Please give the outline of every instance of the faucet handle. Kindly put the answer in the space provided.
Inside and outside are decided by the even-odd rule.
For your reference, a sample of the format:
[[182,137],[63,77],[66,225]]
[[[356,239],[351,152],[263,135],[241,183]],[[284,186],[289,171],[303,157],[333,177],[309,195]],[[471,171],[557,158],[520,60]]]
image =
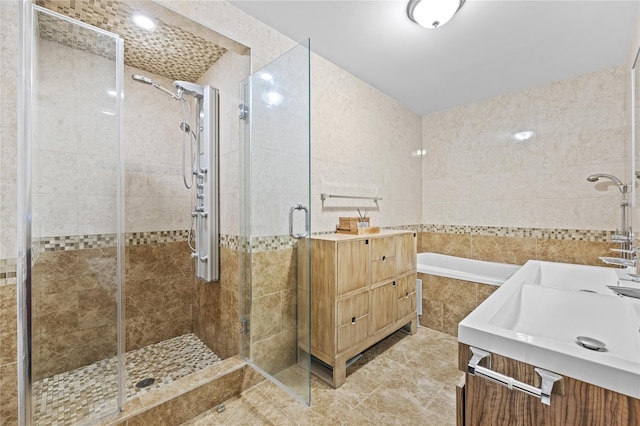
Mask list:
[[632,236],[630,235],[619,234],[615,234],[611,236],[611,240],[612,242],[623,243],[631,243],[632,241]]
[[633,248],[629,250],[622,249],[610,248],[611,253],[612,252],[628,254],[637,254],[638,250],[638,248]]

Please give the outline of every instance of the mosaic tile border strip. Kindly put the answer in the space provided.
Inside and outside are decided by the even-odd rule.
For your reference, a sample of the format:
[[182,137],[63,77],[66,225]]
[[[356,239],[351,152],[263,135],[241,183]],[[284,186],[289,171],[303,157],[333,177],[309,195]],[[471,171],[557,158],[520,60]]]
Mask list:
[[219,246],[222,247],[228,248],[234,250],[238,250],[240,246],[240,237],[236,235],[221,234],[220,237],[219,242]]
[[[32,248],[33,252],[71,250],[89,249],[115,247],[117,243],[116,234],[96,234],[88,235],[84,235],[60,236],[49,237],[43,238],[35,242]],[[170,231],[154,231],[125,233],[125,245],[129,246],[151,244],[180,242],[187,242],[189,233],[189,230],[174,230]],[[237,250],[239,245],[239,237],[235,235],[220,234],[220,246]]]
[[[562,229],[502,227],[455,225],[414,224],[410,225],[387,226],[382,229],[424,232],[508,237],[532,238],[600,242],[609,242],[615,231],[592,230]],[[95,234],[91,235],[64,236],[44,238],[35,243],[33,249],[34,256],[43,251],[74,250],[112,247],[116,245],[116,234]],[[288,235],[261,236],[253,238],[250,244],[237,235],[220,234],[220,246],[234,250],[242,250],[246,251],[250,248],[254,252],[261,252],[295,248],[296,240]],[[125,233],[125,241],[126,246],[188,241],[188,230],[174,230],[172,231],[156,231]],[[334,233],[334,231],[313,232],[314,236]],[[3,278],[0,264],[0,285],[3,279],[12,278],[15,282],[15,277],[6,276]]]
[[419,232],[447,233],[454,234],[464,234],[490,236],[530,238],[583,241],[598,242],[610,242],[614,231],[592,230],[563,229],[530,228],[508,227],[472,226],[458,225],[442,225],[424,224],[419,226]]
[[0,286],[7,285],[15,285],[17,282],[17,258],[8,258],[6,259],[0,259]]
[[251,248],[252,252],[263,252],[295,248],[297,240],[288,235],[277,235],[273,236],[264,236],[256,237],[251,240]]
[[[600,242],[610,242],[614,231],[594,230],[564,229],[534,228],[506,227],[455,225],[415,224],[413,225],[386,226],[381,229],[413,231],[416,232],[423,232],[477,235],[488,236],[511,237],[530,238]],[[326,231],[322,232],[316,232],[312,235],[322,235],[335,233],[333,231]]]

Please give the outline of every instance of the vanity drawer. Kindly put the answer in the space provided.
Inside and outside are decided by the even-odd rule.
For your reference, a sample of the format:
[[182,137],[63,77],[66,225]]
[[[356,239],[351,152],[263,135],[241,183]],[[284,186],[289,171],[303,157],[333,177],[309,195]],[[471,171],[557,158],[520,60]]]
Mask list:
[[337,333],[337,353],[340,353],[351,348],[358,343],[367,339],[368,335],[368,315],[360,317],[349,323],[338,328]]
[[396,267],[395,257],[385,257],[384,259],[376,260],[371,263],[371,283],[377,283],[391,278],[395,275]]
[[395,258],[396,252],[396,242],[395,237],[385,237],[381,238],[371,238],[371,260],[376,261],[391,258]]
[[413,292],[398,298],[397,313],[397,318],[399,319],[404,317],[416,311],[416,291]]
[[337,301],[337,326],[339,327],[351,323],[354,318],[360,318],[368,313],[369,301],[369,292],[364,292],[359,294]]
[[406,296],[408,294],[416,291],[416,278],[417,278],[416,274],[413,274],[400,278],[396,280],[397,284],[397,294],[398,298]]

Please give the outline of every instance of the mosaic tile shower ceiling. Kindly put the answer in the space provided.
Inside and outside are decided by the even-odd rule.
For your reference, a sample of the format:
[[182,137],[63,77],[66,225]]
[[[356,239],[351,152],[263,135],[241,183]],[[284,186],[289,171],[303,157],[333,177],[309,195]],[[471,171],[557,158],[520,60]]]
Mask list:
[[[226,49],[178,27],[170,25],[156,18],[156,28],[151,31],[143,30],[133,23],[132,18],[138,11],[124,1],[112,0],[35,0],[38,5],[118,35],[124,39],[124,64],[131,66],[176,80],[195,81],[225,53]],[[102,42],[91,44],[92,38],[95,42],[99,38],[91,35],[75,26],[72,34],[67,34],[50,19],[40,19],[40,38],[57,42],[76,48],[105,56],[104,52],[108,51]]]

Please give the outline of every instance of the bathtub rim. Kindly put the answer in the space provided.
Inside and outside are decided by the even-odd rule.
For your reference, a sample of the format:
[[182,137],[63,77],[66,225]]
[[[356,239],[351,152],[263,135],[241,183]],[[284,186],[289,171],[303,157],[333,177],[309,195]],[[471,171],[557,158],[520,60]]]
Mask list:
[[[417,254],[417,272],[422,274],[433,275],[477,283],[485,284],[499,287],[522,267],[522,265],[479,260],[444,254],[432,252],[422,252]],[[491,275],[485,273],[471,272],[462,268],[456,269],[425,263],[420,263],[428,259],[434,257],[439,260],[447,261],[460,262],[464,264],[484,268],[495,269],[501,272]]]

